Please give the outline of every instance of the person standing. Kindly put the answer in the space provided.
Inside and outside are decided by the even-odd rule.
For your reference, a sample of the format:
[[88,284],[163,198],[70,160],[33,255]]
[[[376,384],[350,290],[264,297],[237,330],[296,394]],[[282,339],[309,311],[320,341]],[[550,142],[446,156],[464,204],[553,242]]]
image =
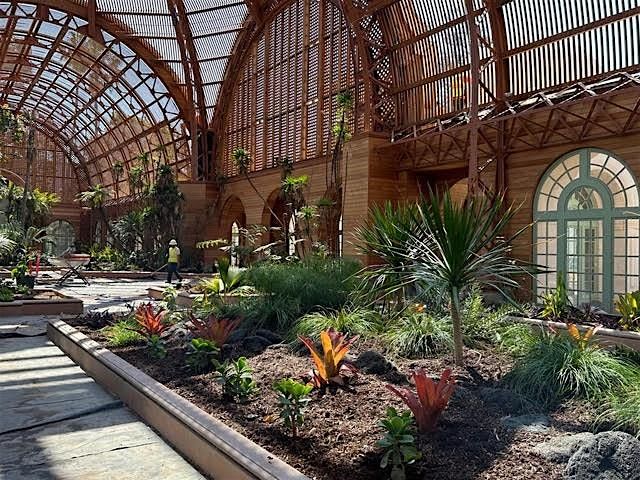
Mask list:
[[181,253],[176,240],[172,239],[169,243],[168,261],[167,268],[168,275],[167,279],[167,283],[171,284],[174,273],[179,282],[183,280],[178,271],[179,262]]

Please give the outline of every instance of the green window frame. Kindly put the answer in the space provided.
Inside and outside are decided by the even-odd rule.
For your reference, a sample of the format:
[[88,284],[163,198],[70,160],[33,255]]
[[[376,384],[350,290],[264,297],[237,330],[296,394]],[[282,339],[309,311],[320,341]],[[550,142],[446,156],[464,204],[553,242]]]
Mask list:
[[534,236],[533,257],[535,262],[548,268],[550,272],[539,275],[536,284],[536,296],[556,287],[556,272],[561,272],[567,285],[571,299],[576,306],[586,303],[598,304],[612,312],[615,295],[640,289],[640,195],[635,177],[624,161],[611,152],[595,148],[586,148],[570,152],[557,160],[549,167],[539,182],[534,199]]

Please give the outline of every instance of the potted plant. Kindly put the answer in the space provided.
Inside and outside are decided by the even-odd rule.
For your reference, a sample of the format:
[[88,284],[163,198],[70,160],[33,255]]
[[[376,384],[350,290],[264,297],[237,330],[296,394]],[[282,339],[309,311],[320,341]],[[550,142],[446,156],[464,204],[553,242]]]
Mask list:
[[27,263],[23,259],[12,269],[11,273],[12,277],[16,282],[17,286],[24,286],[30,289],[33,289],[35,285],[35,276],[30,274],[30,269]]

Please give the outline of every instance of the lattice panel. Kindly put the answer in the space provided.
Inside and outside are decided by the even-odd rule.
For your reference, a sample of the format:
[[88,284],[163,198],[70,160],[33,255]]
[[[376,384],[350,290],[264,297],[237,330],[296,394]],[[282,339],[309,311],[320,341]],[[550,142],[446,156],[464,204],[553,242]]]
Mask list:
[[[327,1],[297,0],[276,15],[266,27],[262,36],[253,46],[234,91],[232,104],[227,118],[223,167],[226,176],[238,174],[231,159],[232,150],[242,147],[252,153],[252,171],[273,167],[276,159],[285,157],[298,161],[326,155],[332,146],[331,127],[336,120],[336,94],[350,88],[357,103],[363,99],[362,86],[355,79],[359,64],[353,62],[351,33],[339,9]],[[351,128],[355,131],[357,115],[353,115]]]
[[557,87],[602,76],[613,72],[637,68],[640,63],[640,46],[637,39],[640,34],[640,0],[605,1],[601,0],[590,0],[555,2],[532,2],[528,0],[514,0],[503,7],[506,22],[512,90],[513,95],[521,95]]
[[[63,203],[73,203],[79,190],[75,168],[61,147],[53,139],[38,132],[36,136],[37,142],[37,153],[32,169],[31,185],[44,191],[57,193]],[[14,173],[24,179],[26,175],[26,145],[25,141],[15,144],[9,135],[0,136],[0,169],[4,169]]]

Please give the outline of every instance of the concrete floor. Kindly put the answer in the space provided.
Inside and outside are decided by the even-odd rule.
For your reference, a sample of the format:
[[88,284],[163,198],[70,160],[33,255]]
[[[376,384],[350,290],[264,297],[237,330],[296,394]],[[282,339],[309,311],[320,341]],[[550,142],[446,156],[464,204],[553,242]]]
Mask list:
[[[98,385],[44,336],[46,319],[35,317],[0,318],[0,430],[0,480],[191,480],[203,477],[115,398]],[[65,289],[65,293],[83,298],[86,309],[122,308],[123,304],[145,300],[146,287],[161,282],[125,282],[94,280],[89,288],[73,284]]]

